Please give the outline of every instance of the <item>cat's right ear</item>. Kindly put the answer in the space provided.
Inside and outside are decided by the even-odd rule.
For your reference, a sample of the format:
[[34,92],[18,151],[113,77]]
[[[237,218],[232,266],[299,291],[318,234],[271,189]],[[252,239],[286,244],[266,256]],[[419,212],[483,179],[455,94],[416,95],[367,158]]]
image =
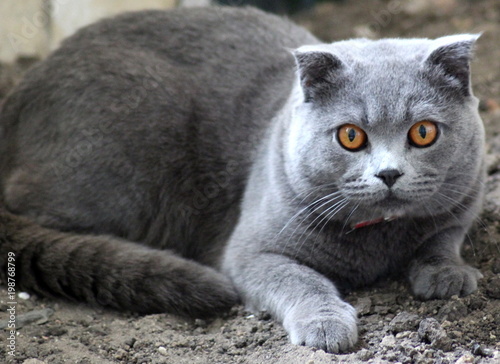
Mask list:
[[338,87],[339,77],[339,72],[343,65],[342,61],[334,55],[328,52],[303,50],[300,48],[292,52],[296,61],[300,83],[304,96],[304,102],[310,102],[320,99],[331,94],[332,90]]
[[435,40],[429,54],[426,59],[426,64],[430,72],[431,77],[435,80],[445,80],[447,86],[456,88],[464,96],[468,96],[471,94],[470,89],[470,68],[469,64],[472,57],[473,46],[481,34],[458,34],[460,35],[447,36],[439,38]]

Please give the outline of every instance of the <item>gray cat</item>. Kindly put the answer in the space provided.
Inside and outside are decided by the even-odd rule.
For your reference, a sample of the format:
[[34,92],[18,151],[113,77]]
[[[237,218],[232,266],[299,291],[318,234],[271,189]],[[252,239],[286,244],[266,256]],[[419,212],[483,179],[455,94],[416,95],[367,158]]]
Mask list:
[[96,23],[71,36],[53,55],[32,69],[4,102],[0,115],[0,183],[5,207],[0,214],[0,265],[5,275],[8,252],[14,253],[18,288],[142,313],[165,312],[201,317],[221,313],[241,299],[252,310],[267,310],[286,327],[292,342],[335,352],[349,350],[357,341],[357,320],[354,308],[342,300],[339,292],[367,285],[392,274],[407,273],[414,295],[426,299],[473,293],[482,274],[462,261],[459,247],[481,207],[484,175],[483,160],[484,132],[470,84],[469,60],[476,35],[449,36],[434,40],[418,39],[352,40],[323,45],[305,30],[285,20],[253,9],[214,8],[130,13]]

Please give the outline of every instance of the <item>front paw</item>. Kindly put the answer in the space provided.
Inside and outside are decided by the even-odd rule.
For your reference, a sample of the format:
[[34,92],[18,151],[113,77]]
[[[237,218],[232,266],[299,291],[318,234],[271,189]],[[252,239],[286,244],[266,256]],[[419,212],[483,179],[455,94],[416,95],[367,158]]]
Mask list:
[[357,321],[356,311],[353,307],[343,302],[338,305],[328,305],[329,307],[318,308],[308,307],[296,308],[286,316],[283,325],[288,332],[292,343],[298,345],[303,345],[321,349],[330,353],[337,353],[347,351],[353,347],[358,340]]
[[473,292],[477,289],[477,280],[483,277],[478,270],[467,265],[422,265],[424,266],[415,267],[410,274],[410,280],[414,294],[418,297],[424,299],[428,299],[437,298],[441,299],[448,298],[454,295],[465,296]]

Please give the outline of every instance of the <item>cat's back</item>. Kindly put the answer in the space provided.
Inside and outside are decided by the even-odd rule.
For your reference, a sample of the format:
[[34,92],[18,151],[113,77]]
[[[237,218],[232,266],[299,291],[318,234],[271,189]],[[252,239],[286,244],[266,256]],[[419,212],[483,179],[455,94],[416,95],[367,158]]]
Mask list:
[[[254,152],[263,136],[266,126],[288,97],[294,78],[294,62],[289,49],[317,41],[310,33],[284,19],[249,8],[200,8],[128,13],[90,25],[66,40],[57,51],[31,70],[6,101],[0,115],[1,134],[0,147],[0,183],[3,187],[8,207],[19,213],[42,216],[49,210],[51,216],[39,218],[40,222],[59,227],[59,216],[66,216],[79,229],[116,233],[134,239],[164,239],[144,236],[146,228],[163,207],[176,199],[175,206],[184,206],[190,211],[208,208],[207,213],[224,212],[239,199]],[[196,195],[213,177],[227,174],[216,198],[200,208]],[[82,211],[75,213],[75,205]],[[179,226],[179,232],[187,229]]]
[[[301,44],[309,44],[318,42],[310,33],[285,18],[266,13],[251,7],[204,7],[199,8],[180,8],[166,11],[154,10],[127,13],[101,21],[81,30],[75,35],[64,42],[62,48],[79,50],[82,46],[101,48],[105,46],[114,49],[132,49],[145,52],[150,56],[156,55],[161,58],[170,60],[176,64],[186,66],[204,63],[203,66],[214,66],[209,62],[216,62],[220,65],[221,61],[236,63],[249,60],[262,60],[255,65],[258,66],[264,59],[275,60],[281,48],[294,48]],[[252,68],[251,64],[245,66]]]
[[[63,123],[58,132],[69,138],[84,125],[88,127],[109,119],[105,125],[115,131],[116,120],[120,119],[120,127],[160,130],[164,125],[175,126],[180,131],[194,120],[200,120],[210,128],[247,126],[263,120],[268,121],[288,96],[293,81],[294,63],[289,50],[304,44],[317,43],[316,39],[308,32],[285,19],[251,8],[215,8],[183,8],[166,11],[156,10],[128,13],[104,20],[82,29],[68,39],[46,60],[32,69],[10,97],[2,113],[10,115],[9,122],[2,122],[6,129],[13,124],[23,127],[26,122],[37,138],[48,127]],[[135,113],[141,115],[140,123],[135,117]],[[17,117],[22,108],[23,118]]]

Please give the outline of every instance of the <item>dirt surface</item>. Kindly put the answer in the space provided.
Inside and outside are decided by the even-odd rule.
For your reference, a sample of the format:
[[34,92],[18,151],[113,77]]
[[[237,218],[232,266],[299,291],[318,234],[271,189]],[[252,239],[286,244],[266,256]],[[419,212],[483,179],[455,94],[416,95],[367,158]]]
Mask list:
[[[476,93],[481,100],[482,115],[487,129],[488,192],[484,212],[478,221],[477,227],[466,240],[463,252],[469,262],[480,269],[484,275],[477,292],[467,297],[423,302],[413,298],[405,281],[382,282],[379,286],[347,295],[346,300],[358,308],[360,320],[360,342],[351,353],[340,355],[327,354],[321,350],[289,345],[286,332],[265,313],[253,315],[236,306],[226,317],[208,321],[187,321],[168,314],[140,316],[36,297],[17,297],[16,313],[19,326],[15,340],[15,357],[9,355],[9,332],[0,333],[0,361],[31,364],[52,363],[292,363],[316,364],[338,362],[361,363],[500,363],[500,109],[498,105],[500,98],[500,3],[495,0],[473,1],[442,0],[438,1],[416,0],[407,5],[401,1],[383,1],[366,0],[320,5],[308,13],[298,15],[296,19],[326,41],[360,36],[379,37],[432,37],[461,32],[485,32],[478,43],[476,60],[472,66]],[[10,87],[18,76],[18,67],[4,67],[0,71],[0,93]],[[8,323],[10,306],[6,287],[0,287],[0,325]]]

